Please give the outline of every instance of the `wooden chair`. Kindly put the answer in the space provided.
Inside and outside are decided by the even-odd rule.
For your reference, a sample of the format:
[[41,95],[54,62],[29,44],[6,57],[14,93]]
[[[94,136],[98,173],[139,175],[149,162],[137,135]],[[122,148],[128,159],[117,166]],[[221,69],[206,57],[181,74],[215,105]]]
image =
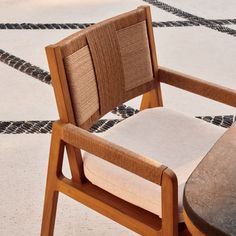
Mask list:
[[[161,82],[231,105],[236,107],[236,95],[235,91],[163,68],[158,67],[150,12],[150,7],[143,6],[129,12],[101,22],[78,32],[53,45],[46,47],[47,54],[60,120],[54,123],[52,133],[41,235],[46,236],[53,235],[58,195],[60,191],[68,196],[142,235],[178,235],[182,221],[181,212],[181,197],[184,184],[191,172],[219,137],[224,133],[224,129],[208,123],[162,107]],[[133,98],[142,94],[141,111],[137,114],[119,123],[103,134],[98,136],[87,131],[101,117],[115,107]],[[62,174],[63,155],[65,147],[67,151],[72,178],[68,179]],[[81,151],[85,149],[86,153],[82,156]]]

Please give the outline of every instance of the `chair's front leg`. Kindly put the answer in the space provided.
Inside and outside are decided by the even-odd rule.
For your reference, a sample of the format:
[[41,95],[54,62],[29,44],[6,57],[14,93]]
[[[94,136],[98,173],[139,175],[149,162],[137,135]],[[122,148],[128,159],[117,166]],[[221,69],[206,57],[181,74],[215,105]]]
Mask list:
[[53,236],[55,222],[57,205],[58,197],[59,192],[52,189],[50,189],[49,184],[47,184],[45,196],[44,205],[43,217],[41,231],[41,236]]
[[165,236],[177,236],[178,234],[178,187],[177,178],[175,174],[171,169],[167,168],[163,173],[162,178],[162,185],[161,183],[162,189],[162,235]]
[[49,158],[48,171],[46,187],[44,203],[43,217],[42,221],[41,232],[41,236],[53,236],[56,214],[57,204],[58,198],[57,183],[58,178],[60,175],[62,170],[62,166],[64,149],[64,144],[61,140],[60,135],[60,128],[58,128],[56,123],[53,127],[51,142],[50,154]]

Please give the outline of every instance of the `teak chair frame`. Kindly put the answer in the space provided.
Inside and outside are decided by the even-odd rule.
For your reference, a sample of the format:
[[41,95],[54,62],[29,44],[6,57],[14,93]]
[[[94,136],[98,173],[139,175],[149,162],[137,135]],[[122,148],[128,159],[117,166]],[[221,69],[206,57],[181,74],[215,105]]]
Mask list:
[[[105,140],[92,134],[85,130],[100,118],[100,116],[90,119],[88,124],[81,128],[77,126],[72,106],[61,50],[59,44],[47,46],[46,51],[59,113],[60,121],[54,122],[52,132],[45,198],[41,234],[43,236],[52,236],[54,231],[58,194],[60,192],[78,201],[100,213],[142,235],[158,235],[169,236],[178,235],[180,228],[178,224],[178,191],[177,178],[174,172],[166,166],[156,164],[155,162]],[[161,186],[162,200],[162,220],[156,215],[129,203],[113,195],[94,185],[87,180],[83,171],[83,165],[80,148],[148,180]],[[147,28],[155,82],[143,95],[140,109],[142,110],[163,105],[160,86],[160,82],[168,84],[188,91],[232,106],[236,106],[236,91],[192,77],[163,68],[158,66],[151,19],[150,8],[146,6],[142,6],[137,9],[145,11],[146,16]],[[62,173],[63,158],[65,146],[66,147],[72,178],[68,179]],[[69,36],[66,43],[72,41]]]

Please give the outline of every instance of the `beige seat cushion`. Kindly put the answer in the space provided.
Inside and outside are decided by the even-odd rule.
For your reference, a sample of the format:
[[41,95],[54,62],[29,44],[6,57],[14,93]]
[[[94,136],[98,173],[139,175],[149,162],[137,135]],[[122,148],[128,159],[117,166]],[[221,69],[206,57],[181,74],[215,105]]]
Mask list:
[[[129,149],[135,152],[159,161],[173,170],[176,174],[178,179],[179,209],[179,220],[183,221],[182,212],[182,200],[184,185],[188,177],[201,160],[217,140],[225,131],[225,129],[195,118],[189,117],[183,114],[164,108],[155,108],[143,111],[123,121],[107,131],[101,134],[102,137],[117,144]],[[84,153],[84,171],[87,178],[94,184],[118,197],[158,215],[162,217],[161,204],[161,187],[138,176],[88,153]]]

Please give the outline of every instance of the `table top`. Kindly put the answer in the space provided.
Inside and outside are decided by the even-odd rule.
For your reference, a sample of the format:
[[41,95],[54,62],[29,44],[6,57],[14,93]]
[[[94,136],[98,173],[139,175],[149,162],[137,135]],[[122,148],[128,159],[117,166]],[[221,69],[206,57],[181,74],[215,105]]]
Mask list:
[[207,235],[217,236],[218,235],[236,235],[236,124],[229,128],[225,133],[217,142],[192,173],[185,185],[184,197],[183,202],[184,208],[189,218],[192,222],[199,230]]

